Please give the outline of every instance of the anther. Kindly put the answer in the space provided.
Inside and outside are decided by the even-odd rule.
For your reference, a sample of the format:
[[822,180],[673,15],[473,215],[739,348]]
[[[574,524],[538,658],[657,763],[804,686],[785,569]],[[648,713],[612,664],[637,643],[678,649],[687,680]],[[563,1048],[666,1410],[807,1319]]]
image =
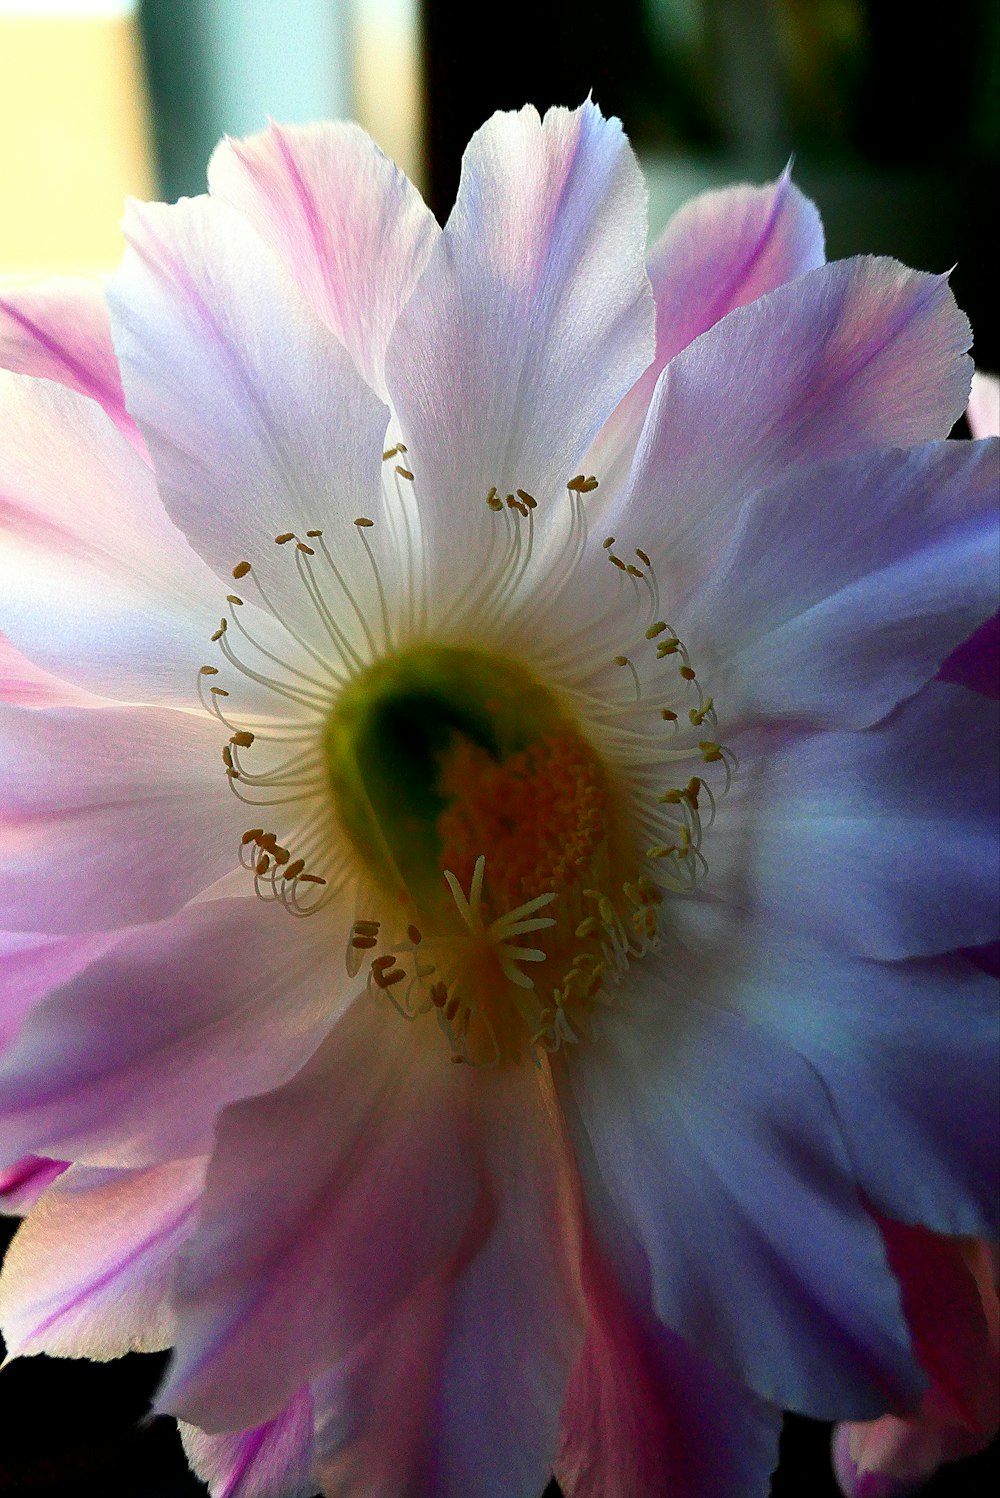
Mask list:
[[407,935],[409,939],[414,946],[419,945],[422,940],[422,934],[418,928],[414,925],[410,924],[407,928]]
[[379,932],[381,924],[378,920],[359,920],[354,922],[353,929],[358,933],[375,935]]
[[680,641],[675,635],[657,645],[657,659],[661,659],[678,651],[680,647]]
[[222,758],[227,770],[232,770],[235,768],[233,763],[231,747],[227,744],[222,748]]
[[642,578],[644,574],[642,573],[641,569],[637,567],[634,564],[630,563],[625,567],[628,574],[637,578]]
[[500,512],[503,508],[503,501],[499,498],[496,486],[493,486],[489,492],[486,501],[489,508],[495,512]]
[[429,992],[429,995],[434,1006],[438,1008],[443,1008],[447,1001],[447,988],[443,981],[437,981],[432,986]]
[[384,451],[382,455],[382,460],[387,461],[397,455],[402,450],[400,444],[396,444],[396,445]]
[[612,564],[620,570],[625,571],[627,570],[626,565],[621,559],[614,555],[609,553],[609,559]]
[[657,798],[658,803],[675,805],[680,804],[682,797],[682,792],[678,789],[671,789],[659,795]]
[[243,599],[234,594],[226,594],[227,602],[235,606],[243,606]]
[[414,479],[414,475],[412,471],[400,464],[395,464],[395,471],[400,477],[411,481]]
[[576,492],[581,492],[587,481],[585,474],[578,474],[569,480],[566,486],[569,491]]
[[623,655],[614,656],[614,665],[621,667],[627,667],[630,663],[628,657]]
[[646,567],[651,567],[651,560],[647,553],[641,548],[635,548],[635,554]]
[[239,747],[250,747],[254,742],[255,736],[252,732],[244,730],[238,730],[230,737],[230,743]]
[[652,640],[665,631],[668,627],[664,621],[658,621],[646,628],[645,635],[646,639]]
[[599,486],[599,482],[595,476],[588,476],[580,487],[579,492],[584,493],[593,492]]
[[520,487],[516,492],[518,496],[528,508],[530,510],[537,507],[537,501],[532,495]]
[[698,747],[706,762],[717,762],[723,758],[721,747],[717,742],[711,741],[699,741]]
[[306,531],[306,536],[309,538],[320,538],[323,534],[322,529],[311,529]]
[[227,690],[217,686],[213,686],[209,689],[211,694],[224,697],[228,697],[230,695]]
[[286,532],[275,536],[274,540],[277,545],[284,545],[295,538],[294,533]]
[[217,667],[209,665],[203,665],[200,669],[199,674],[205,676],[209,676],[219,674]]
[[315,550],[302,541],[298,541],[296,544],[297,550],[310,556],[315,555]]
[[287,864],[282,877],[287,880],[294,879],[303,872],[305,865],[304,859],[299,858]]
[[602,547],[609,550],[611,546],[615,544],[615,536],[608,536],[602,543]]
[[653,859],[660,859],[668,857],[677,852],[676,845],[655,845],[647,850],[646,857]]
[[371,528],[375,523],[369,518],[363,516],[355,519],[353,523],[357,528]]
[[239,580],[246,576],[251,570],[251,565],[249,561],[243,560],[238,563],[232,570],[232,574],[233,578]]
[[684,680],[693,681],[696,677],[696,672],[694,668],[688,665],[684,665],[679,668],[679,673]]
[[352,948],[360,950],[375,948],[378,944],[378,940],[375,936],[363,935],[353,935],[350,943]]
[[326,879],[320,876],[310,873],[304,873],[299,876],[299,883],[305,883],[307,882],[319,885],[326,885]]
[[249,830],[244,833],[241,839],[241,844],[245,846],[252,842],[256,842],[263,834],[263,829],[258,828]]
[[266,854],[262,854],[256,863],[255,870],[258,875],[263,875],[267,873],[270,867],[270,857]]
[[664,707],[661,711],[661,717],[664,721],[671,722],[676,722],[678,717],[677,713]]
[[210,638],[213,643],[221,639],[227,628],[227,622],[224,617],[220,622],[219,628],[212,634]]

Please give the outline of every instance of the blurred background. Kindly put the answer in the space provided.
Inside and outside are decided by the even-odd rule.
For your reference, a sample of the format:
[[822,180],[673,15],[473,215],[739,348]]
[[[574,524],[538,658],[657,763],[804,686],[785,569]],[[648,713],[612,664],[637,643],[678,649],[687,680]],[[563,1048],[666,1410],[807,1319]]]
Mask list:
[[[904,0],[514,0],[483,8],[452,0],[0,0],[0,277],[21,279],[71,269],[101,275],[113,268],[122,249],[118,223],[124,196],[174,198],[203,191],[208,154],[221,135],[259,130],[270,116],[288,122],[335,116],[356,118],[415,180],[443,220],[454,198],[462,149],[471,132],[496,108],[580,102],[591,89],[605,112],[620,114],[649,178],[652,235],[685,198],[706,187],[773,178],[794,154],[796,179],[824,212],[830,258],[865,251],[886,252],[927,270],[953,270],[955,294],[972,319],[977,363],[998,369],[995,208],[1000,137],[1000,7],[995,0],[953,0],[944,8]],[[106,1367],[30,1359],[0,1374],[0,1494],[65,1497],[87,1489],[108,1498],[193,1498],[204,1490],[187,1476],[175,1434],[167,1421],[140,1425],[163,1360],[133,1357]],[[826,1426],[792,1419],[786,1431],[774,1498],[832,1498]],[[995,1452],[946,1469],[927,1492],[941,1498],[995,1489]],[[0,1218],[0,1247],[17,1224]]]

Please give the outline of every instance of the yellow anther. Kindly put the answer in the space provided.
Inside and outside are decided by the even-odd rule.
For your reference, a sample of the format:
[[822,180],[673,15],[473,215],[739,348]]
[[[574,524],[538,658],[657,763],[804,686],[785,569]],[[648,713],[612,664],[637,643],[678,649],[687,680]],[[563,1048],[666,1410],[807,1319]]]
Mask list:
[[598,933],[600,929],[600,924],[594,916],[587,916],[576,928],[575,933],[576,937],[582,940]]
[[226,596],[229,603],[236,606],[243,606],[243,599],[234,594],[227,594]]
[[721,746],[717,743],[713,741],[700,741],[698,747],[706,762],[716,762],[722,759],[722,753]]
[[613,659],[615,665],[621,667],[627,667],[630,663],[629,658],[624,655],[616,655]]
[[709,696],[698,710],[693,708],[689,710],[689,718],[692,725],[700,726],[713,710],[713,699]]
[[661,659],[677,652],[680,646],[680,640],[675,636],[671,636],[670,638],[657,644],[657,659]]
[[611,546],[615,544],[615,536],[608,536],[602,543],[603,549],[610,549]]
[[243,560],[238,563],[232,570],[232,574],[233,578],[239,580],[246,576],[251,570],[251,565],[249,561]]
[[647,850],[646,857],[653,859],[662,859],[674,854],[677,850],[675,845],[655,845]]
[[644,574],[642,573],[641,569],[637,567],[633,564],[629,563],[626,567],[627,574],[637,578],[642,578]]
[[221,619],[219,628],[212,634],[210,638],[213,643],[221,639],[227,628],[227,619]]
[[353,523],[357,528],[369,528],[375,524],[371,519],[362,516],[355,519]]
[[199,675],[208,676],[218,674],[218,668],[210,665],[204,665],[200,668]]
[[239,747],[250,747],[255,740],[255,736],[252,732],[244,730],[239,730],[234,732],[230,739],[230,743]]
[[661,717],[664,721],[671,722],[676,722],[678,716],[676,712],[667,708],[663,708],[661,711]]
[[274,539],[276,544],[283,545],[292,540],[295,539],[294,533],[290,532],[278,534]]
[[306,532],[307,538],[320,538],[323,534],[322,529],[311,529]]
[[659,795],[657,798],[658,803],[663,804],[670,804],[674,805],[679,804],[682,798],[682,792],[678,789],[672,789]]
[[315,555],[315,549],[301,541],[296,542],[297,550],[310,556]]
[[679,668],[679,673],[684,680],[691,681],[696,678],[696,672],[694,668],[689,665],[684,665]]
[[585,474],[579,474],[570,479],[567,484],[567,489],[573,492],[581,492],[587,481]]
[[235,769],[232,757],[232,752],[228,743],[222,749],[222,758],[227,770],[231,770]]
[[529,510],[533,509],[537,507],[537,502],[533,496],[520,487],[516,492],[518,497],[522,500]]
[[658,621],[646,628],[645,635],[645,639],[652,640],[665,631],[668,627],[664,621]]
[[495,512],[500,512],[503,508],[503,503],[498,494],[496,486],[493,486],[489,492],[486,501],[489,508]]
[[636,548],[635,554],[646,567],[651,567],[651,560],[647,553],[642,548]]
[[613,554],[608,553],[610,562],[620,570],[625,571],[627,570],[626,565],[622,560]]
[[226,697],[230,695],[227,690],[217,686],[210,687],[210,693],[214,695]]
[[387,461],[397,455],[401,450],[400,444],[396,444],[396,445],[384,451],[382,455],[382,460]]
[[401,477],[412,482],[414,475],[412,471],[400,464],[395,464],[395,472]]

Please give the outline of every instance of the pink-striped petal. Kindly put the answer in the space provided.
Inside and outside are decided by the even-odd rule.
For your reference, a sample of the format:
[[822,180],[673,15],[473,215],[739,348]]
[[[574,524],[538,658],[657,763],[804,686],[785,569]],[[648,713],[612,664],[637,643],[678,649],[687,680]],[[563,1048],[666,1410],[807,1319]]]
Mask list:
[[818,209],[793,185],[789,168],[776,181],[760,187],[737,186],[701,194],[681,207],[649,253],[648,268],[656,305],[656,356],[598,435],[584,466],[613,491],[625,477],[631,453],[640,432],[656,381],[668,362],[733,309],[744,305],[824,262],[824,236]]
[[23,709],[0,704],[0,729],[5,747],[0,766],[0,899],[6,923],[15,930],[68,934],[107,931],[166,916],[234,866],[248,810],[230,794],[219,754],[227,733],[208,716],[157,708]]
[[466,1069],[445,1064],[436,1046],[415,1044],[410,1028],[388,1005],[365,993],[353,1002],[300,1073],[278,1090],[228,1109],[220,1119],[199,1226],[180,1268],[175,1299],[179,1317],[176,1355],[158,1405],[209,1431],[249,1427],[273,1416],[297,1388],[345,1355],[430,1273],[454,1253],[475,1200],[475,1183],[463,1121],[471,1085]]
[[566,502],[565,485],[576,473],[593,436],[653,356],[653,305],[644,266],[645,196],[640,173],[618,120],[606,120],[590,102],[575,111],[552,108],[541,121],[533,108],[494,116],[472,139],[466,151],[456,205],[389,343],[386,380],[401,425],[434,571],[431,596],[448,594],[482,565],[496,519],[485,503],[492,487],[502,496],[521,488],[538,500],[537,525],[545,526]]
[[156,1351],[168,1346],[173,1336],[167,1294],[176,1256],[191,1228],[204,1171],[202,1160],[185,1160],[138,1171],[94,1170],[72,1165],[48,1190],[13,1238],[0,1275],[0,1325],[11,1357],[44,1352],[53,1355],[108,1360],[129,1351]]
[[562,1441],[555,1470],[564,1498],[657,1498],[674,1493],[689,1498],[766,1498],[777,1461],[781,1414],[656,1321],[650,1307],[635,1303],[647,1276],[638,1252],[627,1284],[620,1284],[592,1241],[586,1244],[583,1271],[589,1321],[586,1341],[575,1366],[562,1419]]
[[314,1419],[312,1396],[307,1387],[296,1392],[278,1415],[261,1425],[239,1432],[211,1435],[180,1421],[180,1435],[191,1467],[207,1486],[211,1498],[314,1498],[317,1486],[313,1477]]
[[137,928],[31,1011],[19,1040],[0,1060],[0,1165],[34,1152],[101,1165],[141,1165],[209,1149],[214,1121],[228,1103],[281,1084],[313,1053],[339,1005],[345,931],[322,913],[308,922],[290,921],[284,910],[249,897],[198,902],[164,922]]
[[364,378],[379,395],[385,397],[384,354],[394,323],[421,273],[440,230],[415,187],[358,126],[344,122],[326,122],[304,126],[271,124],[266,131],[243,140],[226,139],[216,150],[209,165],[210,193],[240,211],[279,259],[319,316],[347,348]]
[[142,451],[142,441],[126,407],[112,341],[103,285],[83,278],[57,277],[0,291],[0,368],[55,381],[99,403],[132,444]]
[[216,626],[224,590],[164,513],[151,471],[97,404],[56,383],[0,372],[0,627],[16,648],[41,668],[89,692],[120,700],[196,704],[195,677],[211,632]]
[[909,270],[892,260],[864,257],[821,266],[730,314],[673,359],[658,381],[624,496],[609,519],[609,530],[623,529],[654,556],[674,607],[714,565],[729,539],[743,499],[804,465],[860,453],[875,446],[909,446],[946,436],[967,403],[972,366],[966,352],[972,340],[968,320],[958,311],[945,278]]
[[124,222],[130,249],[108,289],[113,331],[128,401],[149,446],[163,502],[172,517],[221,578],[229,580],[235,563],[248,558],[268,585],[269,595],[288,618],[311,608],[296,567],[294,550],[275,546],[275,535],[323,527],[336,550],[349,535],[364,565],[360,583],[370,571],[352,527],[357,515],[376,516],[381,496],[381,456],[388,411],[359,375],[348,353],[305,302],[289,276],[240,213],[214,198],[202,197],[173,205],[131,204]]
[[26,1215],[47,1187],[68,1168],[68,1162],[30,1155],[4,1170],[0,1170],[0,1213],[11,1215]]

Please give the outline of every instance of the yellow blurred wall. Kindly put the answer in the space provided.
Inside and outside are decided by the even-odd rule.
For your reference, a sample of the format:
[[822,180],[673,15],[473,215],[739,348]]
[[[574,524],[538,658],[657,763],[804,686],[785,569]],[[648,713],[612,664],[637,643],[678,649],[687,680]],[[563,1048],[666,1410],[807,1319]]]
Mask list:
[[121,256],[122,238],[118,227],[126,195],[152,196],[151,165],[147,114],[136,21],[133,14],[57,15],[33,14],[27,5],[23,15],[0,12],[0,274],[28,274],[66,270],[102,271],[111,269]]

